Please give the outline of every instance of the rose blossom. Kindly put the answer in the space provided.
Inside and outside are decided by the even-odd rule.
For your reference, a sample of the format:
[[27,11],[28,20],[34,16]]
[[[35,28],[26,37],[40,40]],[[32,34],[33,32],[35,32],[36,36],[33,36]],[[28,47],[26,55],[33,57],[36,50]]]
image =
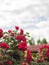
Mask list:
[[38,62],[36,63],[40,63],[44,61],[40,59],[36,61]]
[[20,29],[20,33],[21,35],[24,34],[24,30],[22,29]]
[[23,62],[22,65],[26,65],[26,62]]
[[27,45],[25,41],[21,42],[20,42],[18,46],[18,49],[22,51],[25,51],[27,49]]
[[5,42],[1,42],[0,45],[0,47],[4,48],[9,49],[10,46],[6,43]]
[[14,29],[19,30],[19,27],[17,26],[14,27],[16,28]]
[[8,60],[8,64],[11,65],[14,63],[10,60]]
[[26,39],[25,35],[17,35],[16,38],[16,40],[19,40],[26,41]]
[[4,30],[0,29],[0,39],[3,35],[3,31]]
[[24,58],[25,57],[27,61],[31,62],[33,59],[33,58],[32,54],[30,50],[23,51],[25,52]]
[[26,41],[26,36],[24,35],[22,35],[22,41]]
[[13,30],[8,30],[9,33],[13,32],[11,31]]
[[27,55],[26,59],[30,62],[32,61],[32,54],[30,50],[27,50]]
[[14,37],[14,32],[11,32],[10,36]]
[[22,36],[21,35],[17,35],[16,38],[16,40],[21,40],[22,38]]

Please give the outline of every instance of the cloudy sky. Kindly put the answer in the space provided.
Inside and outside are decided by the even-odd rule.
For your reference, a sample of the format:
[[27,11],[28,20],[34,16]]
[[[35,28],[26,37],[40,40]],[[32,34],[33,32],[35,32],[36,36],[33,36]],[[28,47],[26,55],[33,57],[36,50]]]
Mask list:
[[10,28],[13,29],[15,25],[17,25],[24,29],[24,30],[29,32],[35,39],[41,38],[45,38],[44,37],[49,41],[49,0],[0,0],[0,28],[4,28],[2,29],[6,30]]

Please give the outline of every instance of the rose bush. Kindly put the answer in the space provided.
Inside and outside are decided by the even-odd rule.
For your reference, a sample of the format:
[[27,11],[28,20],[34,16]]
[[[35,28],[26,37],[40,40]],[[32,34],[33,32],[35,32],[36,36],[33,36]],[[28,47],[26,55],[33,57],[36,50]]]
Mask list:
[[[28,63],[32,64],[31,63],[32,59],[32,54],[30,50],[27,50],[28,46],[27,44],[28,42],[28,36],[27,35],[29,34],[24,34],[24,30],[19,28],[18,26],[15,26],[15,30],[9,30],[4,32],[1,28],[0,31],[0,65],[18,65],[19,63],[23,65],[25,64],[26,65]],[[25,58],[25,51],[27,51],[27,56]],[[25,63],[24,64],[24,62],[25,62]]]
[[[28,48],[28,43],[32,43],[32,40],[30,40],[30,38],[33,39],[30,37],[29,33],[24,33],[24,30],[19,28],[18,26],[15,26],[15,30],[10,30],[10,29],[7,31],[2,31],[4,30],[0,29],[0,65],[33,65],[31,64],[35,65],[36,65],[37,62],[37,65],[41,65],[38,63],[42,63],[49,62],[49,45],[45,44],[40,45],[40,47],[38,51],[40,52],[33,54]],[[35,63],[36,64],[34,64],[34,63]],[[47,63],[47,65],[48,65],[48,64]]]

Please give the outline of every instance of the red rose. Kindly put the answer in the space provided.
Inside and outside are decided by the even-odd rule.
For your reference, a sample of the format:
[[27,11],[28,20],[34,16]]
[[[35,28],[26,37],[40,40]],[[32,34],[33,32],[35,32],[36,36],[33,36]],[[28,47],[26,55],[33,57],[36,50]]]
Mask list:
[[26,39],[25,35],[22,35],[22,41],[26,41]]
[[21,35],[24,34],[24,30],[22,29],[20,29],[20,33]]
[[4,30],[0,29],[0,33],[4,32],[2,31]]
[[19,40],[26,41],[26,39],[25,35],[17,35],[16,38],[16,40]]
[[47,49],[45,53],[45,55],[48,59],[49,57],[49,49]]
[[11,65],[14,63],[10,60],[8,60],[8,64]]
[[21,35],[17,35],[16,38],[16,40],[21,40],[22,38],[22,36]]
[[44,61],[40,59],[36,61],[38,62],[39,63],[43,62]]
[[27,50],[27,58],[26,56],[27,61],[31,62],[32,60],[32,54],[30,50]]
[[24,51],[27,49],[27,45],[25,41],[24,41],[20,43],[19,42],[18,48],[19,50]]
[[19,27],[17,26],[14,27],[16,28],[14,29],[19,30]]
[[0,33],[0,38],[3,37],[3,32],[1,35]]
[[26,65],[26,62],[23,62],[22,65]]
[[13,32],[11,31],[13,30],[8,30],[9,33]]
[[9,49],[9,47],[10,47],[7,43],[4,42],[0,43],[0,47],[4,48]]
[[45,45],[47,46],[45,47],[49,49],[49,45]]
[[3,35],[3,31],[4,30],[0,29],[0,39]]
[[11,32],[10,36],[14,37],[14,32]]

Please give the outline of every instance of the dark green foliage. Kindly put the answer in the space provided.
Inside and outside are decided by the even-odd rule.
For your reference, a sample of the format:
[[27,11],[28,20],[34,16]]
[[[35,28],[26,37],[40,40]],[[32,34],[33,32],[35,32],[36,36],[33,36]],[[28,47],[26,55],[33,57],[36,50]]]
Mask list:
[[41,42],[41,44],[45,44],[43,43],[47,44],[47,41],[44,37]]

